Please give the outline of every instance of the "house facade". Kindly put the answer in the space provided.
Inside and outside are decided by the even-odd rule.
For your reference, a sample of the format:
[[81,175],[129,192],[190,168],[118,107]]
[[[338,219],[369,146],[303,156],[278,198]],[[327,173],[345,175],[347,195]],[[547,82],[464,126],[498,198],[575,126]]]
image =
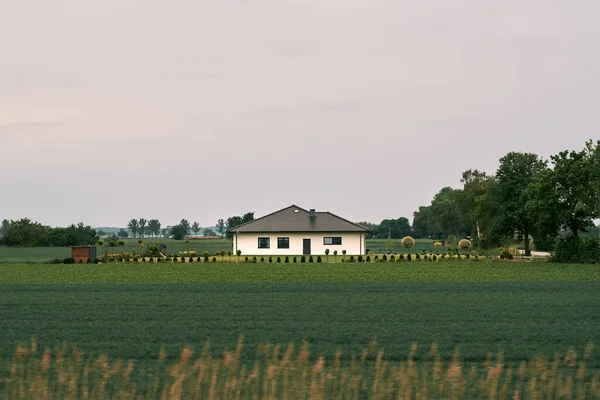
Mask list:
[[339,255],[345,250],[348,255],[366,255],[366,234],[369,230],[361,225],[354,223],[329,212],[317,212],[313,209],[307,210],[294,205],[236,227],[231,228],[226,232],[233,233],[233,250],[234,254],[239,250],[245,255],[324,255],[327,248],[332,255],[336,249]]

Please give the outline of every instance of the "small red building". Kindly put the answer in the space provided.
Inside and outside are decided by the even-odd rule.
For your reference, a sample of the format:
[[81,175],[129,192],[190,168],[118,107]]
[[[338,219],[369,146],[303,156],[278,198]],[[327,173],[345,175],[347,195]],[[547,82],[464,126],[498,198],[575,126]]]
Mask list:
[[96,260],[96,246],[73,246],[72,249],[72,257],[75,261],[76,264],[81,262],[86,263],[89,258],[92,261]]

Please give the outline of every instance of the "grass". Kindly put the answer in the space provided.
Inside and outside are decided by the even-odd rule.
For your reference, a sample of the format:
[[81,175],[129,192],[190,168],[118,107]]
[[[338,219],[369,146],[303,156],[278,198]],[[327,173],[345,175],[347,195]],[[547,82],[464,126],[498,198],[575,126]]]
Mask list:
[[465,261],[421,262],[412,261],[399,263],[288,263],[210,263],[178,263],[92,264],[51,265],[45,264],[0,264],[0,284],[31,284],[62,283],[83,284],[103,283],[126,284],[200,283],[222,282],[239,283],[264,282],[399,282],[488,281],[547,281],[600,280],[600,267],[591,264],[571,265],[536,262],[519,263],[488,261],[479,262]]
[[449,361],[443,361],[437,347],[432,344],[426,361],[418,363],[414,361],[417,345],[413,345],[405,358],[397,362],[386,360],[383,351],[374,345],[365,349],[348,364],[341,361],[342,353],[337,353],[331,362],[320,356],[314,361],[306,342],[299,348],[291,344],[285,347],[269,344],[261,346],[255,363],[243,363],[241,356],[244,343],[240,339],[234,350],[224,352],[221,358],[211,358],[208,344],[199,354],[188,347],[183,349],[178,360],[166,363],[161,354],[152,367],[142,370],[133,362],[120,359],[112,361],[105,355],[91,357],[76,347],[70,348],[66,345],[42,352],[34,340],[30,346],[18,346],[11,361],[0,367],[0,398],[77,399],[81,398],[100,399],[110,398],[129,399],[178,399],[182,398],[205,399],[327,399],[332,398],[347,399],[476,398],[505,399],[600,398],[599,377],[586,367],[593,348],[590,344],[581,355],[572,350],[550,357],[539,355],[529,362],[506,363],[502,351],[480,363],[466,362],[457,350]]

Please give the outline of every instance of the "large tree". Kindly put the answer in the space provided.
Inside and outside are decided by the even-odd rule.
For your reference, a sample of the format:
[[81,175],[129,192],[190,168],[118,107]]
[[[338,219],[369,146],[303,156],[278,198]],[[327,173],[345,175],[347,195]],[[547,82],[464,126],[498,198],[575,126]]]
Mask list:
[[128,228],[130,231],[133,237],[136,237],[138,233],[139,229],[139,224],[137,219],[131,219],[128,224]]
[[398,239],[402,238],[411,234],[411,228],[408,219],[404,217],[401,217],[397,219],[385,219],[380,222],[376,229],[376,238],[388,238]]
[[469,212],[464,205],[464,192],[459,189],[454,189],[450,187],[444,187],[434,197],[431,204],[431,217],[436,220],[440,230],[447,236],[452,234],[461,237],[470,234],[471,223],[469,216]]
[[551,156],[552,168],[541,175],[539,180],[531,185],[528,208],[536,217],[541,228],[545,228],[549,232],[557,231],[559,225],[568,230],[576,237],[588,227],[593,226],[592,219],[600,216],[598,212],[600,206],[596,178],[598,174],[594,149],[590,141],[582,151],[563,151],[556,155]]
[[530,254],[530,235],[535,231],[535,219],[528,211],[526,206],[529,201],[527,187],[537,180],[543,172],[547,170],[547,162],[541,159],[538,155],[531,153],[510,152],[500,159],[500,165],[496,174],[498,186],[498,196],[496,203],[496,222],[494,226],[496,232],[511,238],[516,234],[523,238],[526,256]]
[[190,223],[185,219],[181,219],[179,225],[181,225],[185,230],[185,235],[189,234],[190,232]]
[[10,221],[6,219],[4,219],[1,224],[0,227],[0,236],[4,235],[8,230],[10,226]]

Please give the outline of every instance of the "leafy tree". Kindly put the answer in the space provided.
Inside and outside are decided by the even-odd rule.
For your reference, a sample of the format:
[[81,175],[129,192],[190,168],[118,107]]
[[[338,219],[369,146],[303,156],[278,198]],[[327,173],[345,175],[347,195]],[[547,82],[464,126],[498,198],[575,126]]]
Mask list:
[[152,235],[154,237],[159,235],[161,230],[161,224],[159,220],[157,219],[152,219],[148,221],[148,230]]
[[445,235],[454,234],[457,236],[467,236],[471,234],[470,229],[471,223],[470,223],[468,210],[464,208],[465,198],[463,190],[444,187],[434,197],[431,204],[431,219],[436,221],[437,227]]
[[1,224],[0,227],[0,236],[2,236],[7,232],[10,227],[10,221],[9,221],[6,219],[4,219]]
[[117,234],[119,238],[128,238],[129,236],[128,232],[125,229],[121,228]]
[[526,206],[529,199],[527,189],[529,185],[537,180],[543,172],[547,170],[547,163],[535,154],[512,152],[500,159],[500,165],[496,174],[498,185],[498,195],[495,204],[497,218],[494,228],[497,232],[507,237],[513,237],[515,232],[524,239],[525,254],[530,256],[530,236],[535,228],[535,219],[527,210]]
[[[225,222],[226,229],[230,229],[254,220],[254,212],[249,212],[241,216],[236,216],[230,217],[228,218],[226,224]],[[231,233],[227,233],[227,238],[231,239],[234,235]]]
[[176,240],[183,240],[188,231],[186,226],[181,224],[177,224],[177,225],[171,227],[170,235]]
[[366,238],[368,239],[375,238],[377,237],[378,225],[374,223],[363,221],[362,222],[358,222],[358,224],[370,230],[366,234]]
[[163,238],[166,238],[168,236],[170,229],[166,228],[161,228],[161,234]]
[[104,232],[101,228],[100,230],[97,231],[97,235],[101,237],[107,236],[106,235],[105,230]]
[[178,224],[181,226],[185,229],[185,235],[189,234],[190,230],[190,226],[189,222],[185,219],[181,219],[180,223]]
[[200,232],[201,228],[198,222],[196,221],[192,224],[191,229],[194,233],[196,236]]
[[222,238],[225,234],[226,227],[225,225],[225,221],[222,219],[218,219],[217,223],[216,224],[216,230]]
[[203,231],[203,236],[216,236],[215,232],[211,229],[209,228],[204,228]]
[[137,219],[131,219],[128,224],[128,228],[132,234],[133,237],[136,237],[138,233],[139,229],[139,223]]
[[401,217],[397,219],[385,219],[380,222],[376,229],[376,238],[391,238],[398,239],[410,234],[411,228],[408,219],[404,217]]
[[143,218],[140,218],[138,221],[139,227],[138,229],[140,233],[140,236],[143,237],[145,236],[147,227],[147,220]]

